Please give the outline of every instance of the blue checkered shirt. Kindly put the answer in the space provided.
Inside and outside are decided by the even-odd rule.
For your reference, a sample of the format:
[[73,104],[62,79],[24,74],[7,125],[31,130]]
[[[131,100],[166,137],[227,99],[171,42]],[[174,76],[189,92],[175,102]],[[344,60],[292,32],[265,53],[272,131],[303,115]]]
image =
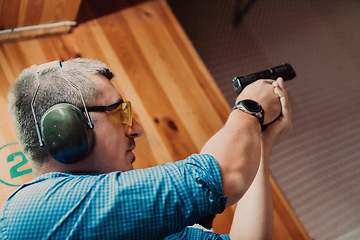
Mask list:
[[184,160],[150,168],[123,172],[114,172],[106,174],[96,173],[60,173],[56,172],[44,174],[21,186],[5,201],[0,213],[0,239],[7,239],[126,239],[164,239],[168,240],[177,239],[230,239],[228,235],[220,235],[197,228],[187,227],[198,223],[210,229],[215,215],[223,211],[226,203],[226,197],[222,196],[222,182],[219,168],[215,159],[209,155],[193,155]]

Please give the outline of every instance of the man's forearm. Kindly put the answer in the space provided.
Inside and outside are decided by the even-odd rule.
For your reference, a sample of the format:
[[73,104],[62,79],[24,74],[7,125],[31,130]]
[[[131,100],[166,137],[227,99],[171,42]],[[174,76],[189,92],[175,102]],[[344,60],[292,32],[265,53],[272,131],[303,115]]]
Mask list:
[[242,239],[272,239],[273,233],[273,208],[269,175],[269,154],[262,150],[262,155],[259,168],[253,183],[240,201],[238,202],[234,216],[232,227],[230,233],[231,240]]
[[238,201],[248,189],[254,178],[258,169],[260,158],[260,143],[261,127],[256,117],[247,114],[240,111],[233,111],[230,115],[228,120],[224,127],[218,132],[206,143],[201,152],[213,155],[216,159],[219,165],[223,183],[223,194],[228,197],[227,206],[230,206]]

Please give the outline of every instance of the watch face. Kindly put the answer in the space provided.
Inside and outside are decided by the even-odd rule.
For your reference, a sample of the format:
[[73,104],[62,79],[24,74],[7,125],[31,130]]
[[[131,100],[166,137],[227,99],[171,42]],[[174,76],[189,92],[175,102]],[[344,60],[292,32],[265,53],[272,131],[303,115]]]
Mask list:
[[243,100],[243,104],[245,108],[248,108],[246,109],[252,112],[260,112],[262,109],[261,105],[256,102],[252,100],[250,100],[246,99],[248,100]]

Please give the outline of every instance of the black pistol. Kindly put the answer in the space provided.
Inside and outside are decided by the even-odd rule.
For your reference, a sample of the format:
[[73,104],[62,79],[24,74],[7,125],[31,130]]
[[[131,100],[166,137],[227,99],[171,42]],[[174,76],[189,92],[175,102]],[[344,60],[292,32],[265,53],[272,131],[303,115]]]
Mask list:
[[257,80],[262,79],[271,79],[275,80],[279,77],[282,77],[284,81],[290,80],[294,78],[296,74],[291,65],[286,63],[276,67],[270,68],[267,70],[262,71],[247,75],[246,76],[236,77],[233,80],[233,85],[235,92],[239,94],[246,86],[252,83]]

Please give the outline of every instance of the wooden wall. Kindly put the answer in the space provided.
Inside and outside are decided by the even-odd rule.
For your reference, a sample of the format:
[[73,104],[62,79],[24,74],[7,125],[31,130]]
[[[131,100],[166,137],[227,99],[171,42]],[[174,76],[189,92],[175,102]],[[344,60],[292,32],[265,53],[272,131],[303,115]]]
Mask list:
[[0,41],[10,41],[14,39],[24,39],[33,38],[39,35],[50,35],[67,33],[71,30],[72,26],[76,25],[76,20],[81,2],[81,0],[59,0],[55,1],[43,0],[0,0]]
[[[116,75],[114,83],[124,98],[132,101],[135,117],[145,129],[144,135],[137,140],[135,168],[144,168],[182,159],[193,153],[197,153],[209,137],[222,127],[228,116],[230,108],[195,50],[164,0],[147,2],[126,8],[126,4],[114,2],[110,12],[105,4],[94,5],[96,1],[83,2],[78,17],[79,24],[70,34],[26,40],[0,43],[0,110],[2,114],[0,121],[0,203],[21,183],[33,177],[30,166],[19,150],[16,138],[7,109],[7,93],[11,84],[23,69],[32,65],[55,60],[65,60],[78,57],[97,59],[107,64]],[[275,239],[309,239],[308,235],[284,197],[273,178],[271,178],[274,197],[275,221]],[[219,233],[228,233],[233,215],[233,208],[229,208],[215,219],[214,230]]]
[[55,1],[39,0],[0,0],[0,30],[8,29],[45,24],[60,22],[65,21],[75,21],[77,17],[78,11],[80,6],[81,0],[59,0]]

